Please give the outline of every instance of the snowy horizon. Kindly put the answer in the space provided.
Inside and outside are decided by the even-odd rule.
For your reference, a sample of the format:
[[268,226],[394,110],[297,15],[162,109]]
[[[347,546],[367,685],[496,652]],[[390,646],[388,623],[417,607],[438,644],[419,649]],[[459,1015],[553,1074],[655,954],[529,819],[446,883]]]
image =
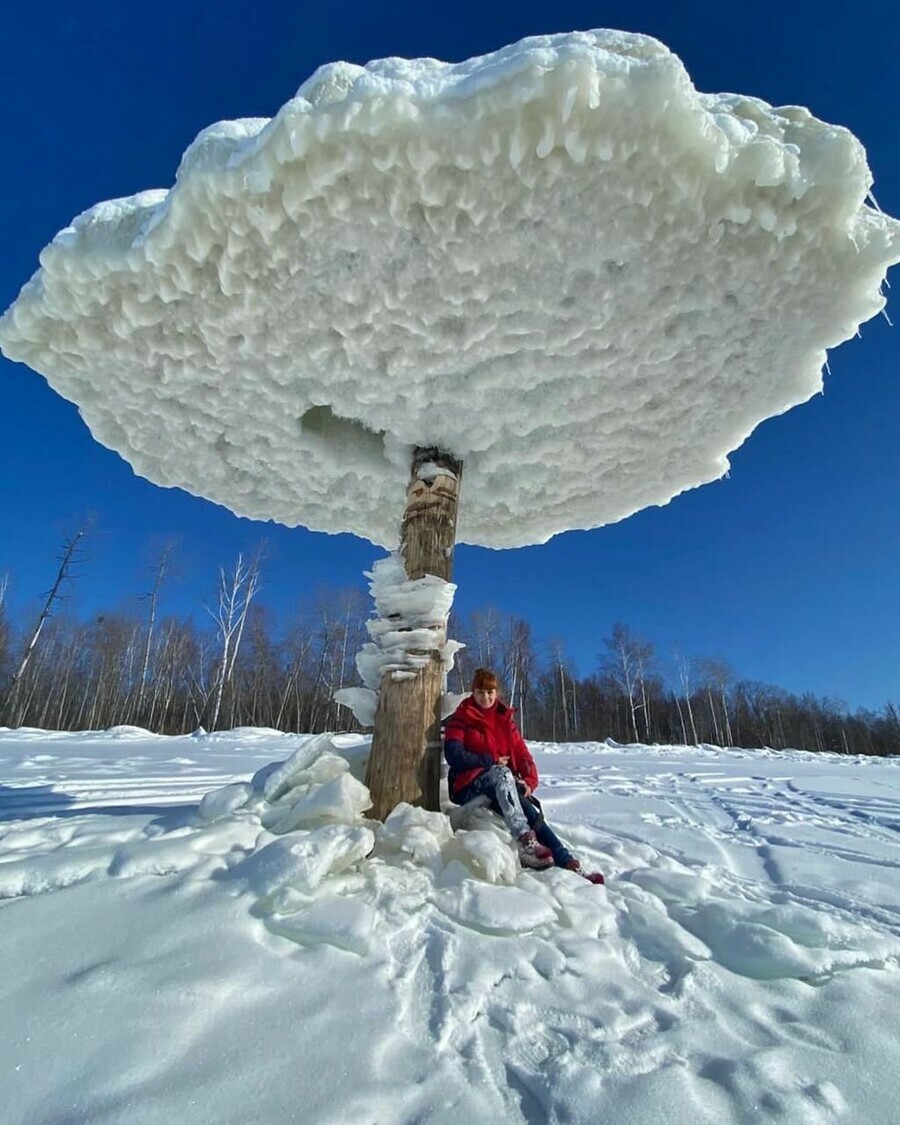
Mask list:
[[366,737],[289,735],[253,728],[195,736],[157,736],[137,728],[75,733],[0,729],[0,976],[4,1125],[54,1121],[102,1125],[226,1124],[262,1121],[496,1122],[696,1121],[719,1125],[777,1118],[806,1124],[887,1122],[899,1095],[891,996],[898,996],[900,759],[702,747],[533,743],[547,817],[585,862],[606,872],[607,888],[593,887],[569,872],[522,873],[504,831],[484,812],[454,834],[445,815],[401,808],[383,827],[361,817]]

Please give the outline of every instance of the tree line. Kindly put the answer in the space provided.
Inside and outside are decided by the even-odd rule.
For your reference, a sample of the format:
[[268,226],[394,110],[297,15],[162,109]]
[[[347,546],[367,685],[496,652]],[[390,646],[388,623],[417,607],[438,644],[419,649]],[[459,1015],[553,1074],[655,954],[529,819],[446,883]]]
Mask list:
[[[360,589],[328,591],[299,604],[291,619],[279,622],[259,598],[265,554],[242,555],[220,572],[204,623],[164,613],[166,586],[172,571],[172,547],[161,549],[133,612],[101,613],[84,622],[67,611],[64,598],[88,528],[64,541],[56,577],[35,620],[15,628],[6,611],[8,581],[0,579],[0,726],[70,730],[101,729],[128,724],[167,734],[250,726],[309,732],[357,730],[352,714],[332,701],[335,690],[358,683],[354,656],[364,642],[372,604]],[[587,677],[576,674],[561,642],[538,640],[527,621],[489,607],[450,621],[450,636],[466,642],[448,679],[449,691],[464,693],[478,665],[496,670],[527,739],[549,741],[603,741],[784,748],[884,756],[900,752],[900,714],[892,703],[879,712],[848,709],[838,700],[793,694],[774,686],[738,679],[725,661],[674,654],[667,679],[653,644],[619,623],[598,644],[597,666]]]

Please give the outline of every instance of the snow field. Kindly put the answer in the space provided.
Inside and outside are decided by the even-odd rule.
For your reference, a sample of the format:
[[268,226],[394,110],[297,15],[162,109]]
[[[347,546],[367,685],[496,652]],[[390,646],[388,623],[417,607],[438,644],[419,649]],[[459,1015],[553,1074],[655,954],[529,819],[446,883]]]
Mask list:
[[900,945],[899,761],[703,748],[534,745],[548,818],[585,861],[606,871],[609,887],[595,888],[568,872],[522,873],[502,827],[482,810],[454,835],[445,816],[401,806],[383,827],[363,819],[365,739],[242,731],[197,738],[161,738],[142,732],[58,736],[0,731],[0,1026],[7,1122],[191,1122],[708,1121],[889,1121],[899,1090],[892,1020]]

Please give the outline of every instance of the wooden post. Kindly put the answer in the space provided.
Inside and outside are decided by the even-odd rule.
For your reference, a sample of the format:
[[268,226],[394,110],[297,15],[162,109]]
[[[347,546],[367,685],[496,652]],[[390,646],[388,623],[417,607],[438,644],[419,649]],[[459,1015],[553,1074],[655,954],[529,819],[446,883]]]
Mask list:
[[[426,665],[409,678],[394,680],[388,671],[381,682],[366,780],[374,802],[369,816],[383,821],[400,801],[438,810],[441,754],[440,705],[445,673],[438,647],[447,637],[436,635],[436,648],[418,654],[426,657]],[[401,553],[408,579],[418,579],[430,573],[449,582],[451,576],[462,463],[436,448],[417,448],[414,453],[401,532]]]

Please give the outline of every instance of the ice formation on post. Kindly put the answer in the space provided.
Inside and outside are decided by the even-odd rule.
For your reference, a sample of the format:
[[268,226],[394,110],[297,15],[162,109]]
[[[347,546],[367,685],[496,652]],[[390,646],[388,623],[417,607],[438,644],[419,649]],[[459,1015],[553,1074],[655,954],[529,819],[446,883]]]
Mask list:
[[773,108],[753,97],[698,94],[677,57],[646,35],[598,31],[534,38],[462,64],[397,59],[322,67],[272,119],[218,123],[201,133],[185,154],[173,188],[100,204],[80,216],[43,251],[40,268],[0,323],[4,355],[30,364],[76,404],[97,439],[117,451],[144,477],[208,497],[243,515],[360,534],[391,548],[397,540],[397,509],[414,445],[435,445],[466,461],[467,495],[459,526],[459,540],[502,548],[541,541],[562,530],[600,526],[723,475],[728,457],[760,422],[816,394],[826,354],[882,308],[885,270],[900,259],[898,224],[866,203],[871,180],[862,146],[851,134],[796,107]]
[[335,700],[351,709],[360,725],[366,727],[374,725],[378,696],[384,676],[389,674],[393,679],[411,678],[429,662],[432,652],[439,652],[446,673],[452,669],[454,657],[463,644],[447,638],[447,624],[456,586],[433,575],[411,580],[407,578],[402,558],[396,552],[376,562],[371,572],[366,572],[377,614],[366,623],[371,641],[363,646],[355,659],[364,687],[342,688],[334,694]]

